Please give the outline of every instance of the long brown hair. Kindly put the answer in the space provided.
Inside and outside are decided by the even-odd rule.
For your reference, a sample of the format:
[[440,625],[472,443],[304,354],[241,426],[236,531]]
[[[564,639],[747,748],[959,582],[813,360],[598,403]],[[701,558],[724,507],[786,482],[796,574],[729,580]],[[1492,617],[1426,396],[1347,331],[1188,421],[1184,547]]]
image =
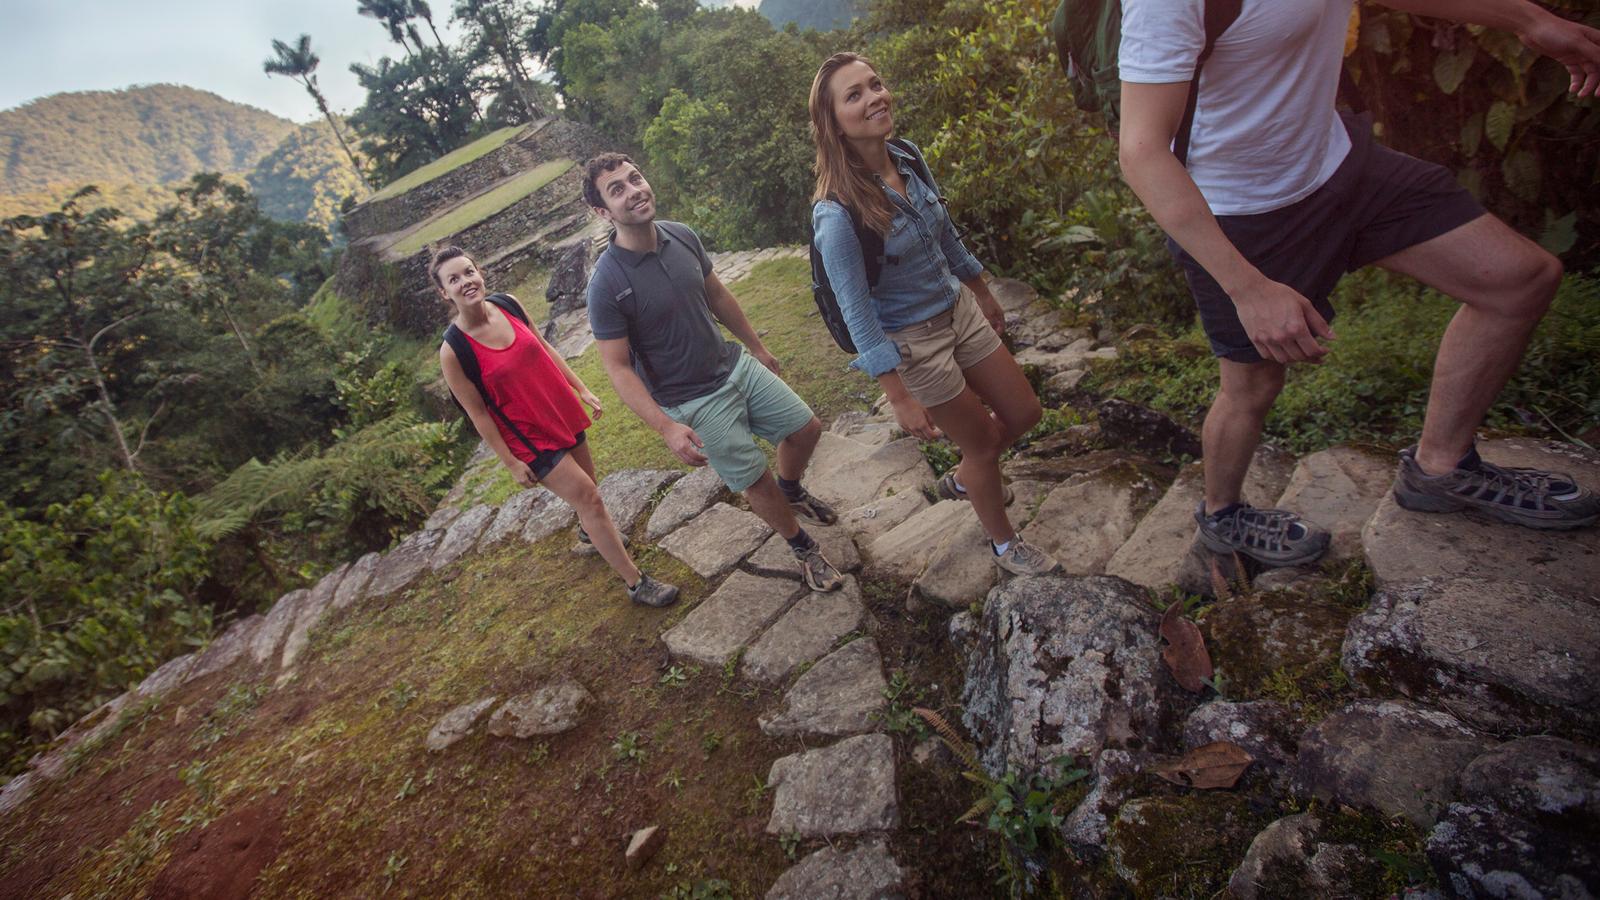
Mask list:
[[851,52],[841,52],[830,56],[819,69],[814,79],[809,98],[810,132],[816,147],[814,202],[831,197],[858,214],[866,226],[880,233],[886,233],[896,210],[865,163],[848,143],[833,113],[832,75],[839,69],[853,62],[864,63],[876,73],[876,66],[867,57]]

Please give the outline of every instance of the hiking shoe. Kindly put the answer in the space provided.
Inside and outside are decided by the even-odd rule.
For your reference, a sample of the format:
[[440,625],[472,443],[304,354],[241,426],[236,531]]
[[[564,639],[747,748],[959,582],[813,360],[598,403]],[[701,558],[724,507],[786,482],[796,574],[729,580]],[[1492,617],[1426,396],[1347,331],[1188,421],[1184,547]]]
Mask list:
[[580,524],[577,528],[577,539],[580,544],[588,545],[592,545],[592,539],[583,526]]
[[791,507],[796,515],[820,525],[831,525],[837,522],[838,518],[834,510],[822,501],[801,487],[797,498],[793,497],[788,498]]
[[1043,550],[1028,543],[1019,536],[1012,540],[1005,553],[996,555],[990,547],[995,565],[1004,571],[1014,575],[1042,575],[1057,571],[1060,567],[1059,563]]
[[1308,564],[1321,557],[1327,551],[1330,541],[1329,533],[1303,520],[1291,512],[1275,509],[1258,509],[1245,503],[1236,503],[1208,516],[1202,503],[1194,515],[1198,523],[1200,540],[1210,552],[1224,555],[1238,553],[1270,567],[1283,567]]
[[[578,525],[576,537],[578,542],[572,551],[580,556],[599,556],[599,551],[593,544],[591,537],[583,527]],[[631,539],[626,535],[622,535],[622,543],[625,548],[631,546]]]
[[[936,484],[936,493],[942,499],[950,500],[969,501],[970,499],[967,491],[958,488],[953,469],[940,478]],[[1002,484],[1004,504],[1008,506],[1014,501],[1014,493],[1010,485]]]
[[646,606],[659,608],[668,606],[677,601],[679,590],[676,586],[658,581],[642,573],[639,582],[633,587],[628,589],[629,598],[635,603]]
[[1503,467],[1483,461],[1474,447],[1453,471],[1437,477],[1426,474],[1416,462],[1416,446],[1401,450],[1398,472],[1393,488],[1396,503],[1404,509],[1425,512],[1447,512],[1472,509],[1495,519],[1535,529],[1562,530],[1585,527],[1600,519],[1600,497],[1580,487],[1571,476],[1531,469]]
[[802,578],[811,590],[819,592],[830,592],[840,589],[844,583],[841,574],[824,556],[819,545],[814,544],[811,548],[803,550],[796,549],[792,552],[800,563]]

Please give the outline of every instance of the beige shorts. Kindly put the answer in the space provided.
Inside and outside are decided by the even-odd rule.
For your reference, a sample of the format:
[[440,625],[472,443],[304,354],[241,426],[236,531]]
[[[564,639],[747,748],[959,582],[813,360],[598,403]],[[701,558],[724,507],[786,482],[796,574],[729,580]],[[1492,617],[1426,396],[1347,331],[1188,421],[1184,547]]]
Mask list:
[[897,369],[909,393],[925,407],[937,406],[954,399],[967,384],[962,370],[972,367],[1003,346],[1000,337],[982,314],[972,293],[963,288],[955,305],[949,310],[916,324],[886,333],[900,353],[901,361]]

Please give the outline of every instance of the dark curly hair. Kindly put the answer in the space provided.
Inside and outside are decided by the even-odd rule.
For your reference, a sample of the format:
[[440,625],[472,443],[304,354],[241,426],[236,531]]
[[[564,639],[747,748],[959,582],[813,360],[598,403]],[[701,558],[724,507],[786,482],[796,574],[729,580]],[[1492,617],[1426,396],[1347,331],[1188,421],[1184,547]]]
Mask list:
[[625,154],[614,152],[606,152],[585,162],[585,174],[583,184],[583,198],[591,208],[606,209],[606,203],[598,191],[597,182],[603,173],[612,171],[622,164],[634,164],[633,160]]

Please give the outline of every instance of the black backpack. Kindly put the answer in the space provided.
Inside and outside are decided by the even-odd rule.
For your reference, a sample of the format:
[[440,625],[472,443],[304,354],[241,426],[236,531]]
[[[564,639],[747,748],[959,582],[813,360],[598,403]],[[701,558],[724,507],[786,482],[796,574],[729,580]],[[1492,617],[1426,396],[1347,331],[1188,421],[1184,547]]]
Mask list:
[[[533,444],[506,416],[490,397],[483,383],[481,369],[476,353],[470,341],[457,325],[452,323],[444,332],[443,340],[453,351],[464,373],[476,388],[485,405],[528,450],[537,455],[540,451]],[[532,330],[532,324],[526,312],[510,294],[495,293],[485,297],[486,301],[499,308],[508,315],[513,316]],[[464,416],[466,412],[452,392],[451,397]]]
[[[820,315],[837,345],[847,353],[856,353],[857,349],[850,335],[827,275],[813,233],[808,244],[813,284],[813,296]],[[856,238],[861,247],[869,291],[876,286],[885,264],[899,264],[898,256],[885,256],[884,236],[865,226],[857,211],[846,206]],[[911,155],[914,174],[931,190],[938,194],[938,189],[925,160],[918,149],[908,141],[900,138],[890,138],[889,143]],[[940,203],[947,202],[941,194]],[[831,194],[828,199],[838,202]]]
[[[1082,110],[1102,113],[1113,134],[1120,123],[1120,78],[1118,60],[1120,51],[1122,8],[1121,0],[1060,0],[1050,27],[1057,48],[1060,65],[1072,84],[1074,103]],[[1197,101],[1201,69],[1213,51],[1218,38],[1240,15],[1243,0],[1204,0],[1205,42],[1191,79],[1185,113],[1175,137],[1175,154],[1181,163],[1186,159]]]

